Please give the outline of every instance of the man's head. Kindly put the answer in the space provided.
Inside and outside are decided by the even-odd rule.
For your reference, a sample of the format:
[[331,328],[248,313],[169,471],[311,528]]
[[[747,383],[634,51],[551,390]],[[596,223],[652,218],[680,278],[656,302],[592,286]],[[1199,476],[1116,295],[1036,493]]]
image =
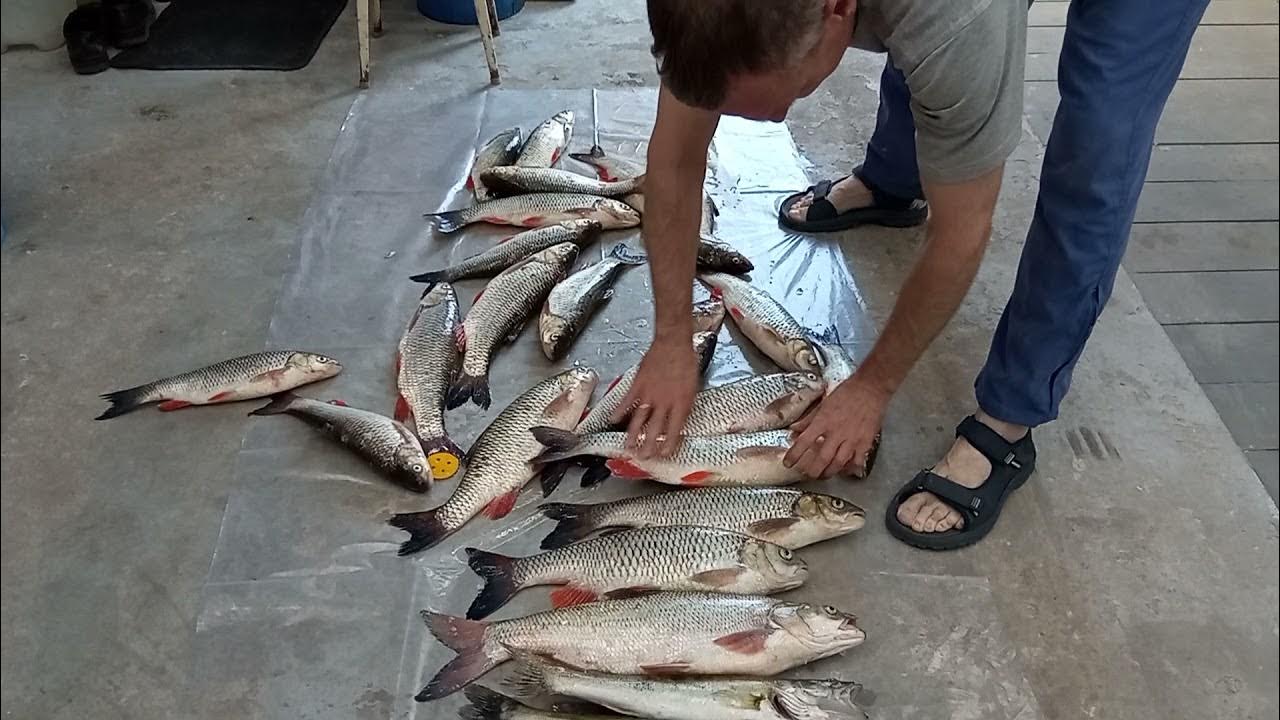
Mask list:
[[796,99],[809,95],[837,66],[851,39],[857,0],[648,0],[648,15],[654,42],[652,48],[664,84],[679,101],[692,106],[753,119],[781,121]]

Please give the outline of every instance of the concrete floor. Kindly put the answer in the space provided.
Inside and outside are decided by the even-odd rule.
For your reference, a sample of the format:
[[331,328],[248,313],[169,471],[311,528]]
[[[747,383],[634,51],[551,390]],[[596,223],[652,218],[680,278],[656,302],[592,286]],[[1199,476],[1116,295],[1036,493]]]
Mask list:
[[[309,68],[292,74],[116,72],[83,79],[70,74],[61,53],[10,52],[0,62],[4,137],[3,364],[3,708],[11,717],[387,717],[405,705],[374,683],[336,703],[291,712],[263,703],[257,682],[210,684],[201,649],[205,588],[245,433],[242,407],[223,407],[176,417],[144,412],[122,425],[92,422],[102,391],[190,363],[190,355],[226,356],[264,345],[284,274],[292,267],[305,212],[318,198],[334,143],[356,97],[352,19],[344,16]],[[908,550],[873,523],[859,536],[852,561],[820,546],[813,561],[850,570],[824,575],[813,591],[851,594],[882,640],[860,656],[886,717],[1272,718],[1277,714],[1277,515],[1240,451],[1131,281],[1124,273],[1082,363],[1061,421],[1040,431],[1041,466],[1036,479],[1013,500],[999,530],[980,547],[943,557]],[[905,476],[935,458],[971,401],[969,385],[1006,295],[1031,207],[1042,146],[1032,124],[1009,167],[990,257],[965,305],[889,412],[884,453],[874,477],[847,490],[875,515]],[[641,3],[582,4],[533,4],[505,26],[500,45],[506,87],[531,89],[653,85]],[[387,35],[374,44],[374,98],[409,93],[429,102],[481,92],[486,75],[474,34],[443,31],[389,2]],[[846,167],[870,131],[879,59],[853,54],[819,92],[797,107],[788,124],[818,177]],[[870,231],[847,237],[842,248],[874,322],[881,324],[920,240],[917,232]],[[432,123],[430,116],[367,117],[365,127],[392,135]],[[1002,712],[976,716],[964,691],[990,677],[982,696]],[[897,657],[903,666],[874,666],[867,658]],[[553,41],[574,27],[573,51]],[[1093,452],[1103,438],[1116,452]]]

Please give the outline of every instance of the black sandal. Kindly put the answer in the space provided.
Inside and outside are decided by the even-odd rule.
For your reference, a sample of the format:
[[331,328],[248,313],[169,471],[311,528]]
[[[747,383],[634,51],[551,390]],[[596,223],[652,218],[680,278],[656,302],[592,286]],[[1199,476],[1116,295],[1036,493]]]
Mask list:
[[[997,433],[980,422],[973,416],[968,416],[956,428],[956,437],[963,437],[990,461],[992,469],[984,484],[972,491],[926,470],[919,473],[894,496],[886,511],[886,525],[893,536],[908,544],[922,549],[949,550],[971,545],[986,536],[995,524],[1005,502],[1014,490],[1022,486],[1034,470],[1036,453],[1030,430],[1017,443],[1010,443]],[[917,532],[897,519],[898,509],[908,497],[924,491],[930,492],[964,517],[964,527],[943,532]]]
[[[803,191],[791,195],[784,199],[779,210],[779,221],[783,226],[802,232],[826,232],[842,230],[865,224],[873,224],[891,227],[907,227],[921,224],[927,219],[928,205],[922,198],[901,198],[887,193],[867,181],[861,174],[862,165],[853,170],[852,176],[857,177],[872,193],[873,205],[851,209],[839,214],[827,197],[832,187],[849,176],[834,181],[824,180]],[[811,193],[814,199],[808,208],[803,221],[796,221],[790,217],[790,211],[797,201]]]

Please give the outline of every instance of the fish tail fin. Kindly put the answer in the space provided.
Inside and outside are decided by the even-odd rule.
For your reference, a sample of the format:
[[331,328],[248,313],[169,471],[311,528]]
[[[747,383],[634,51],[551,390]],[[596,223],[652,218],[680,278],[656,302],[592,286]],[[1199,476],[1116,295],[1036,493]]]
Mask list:
[[463,371],[450,389],[447,401],[447,408],[452,409],[457,408],[469,400],[484,409],[488,409],[491,402],[489,379],[487,372],[478,376],[469,374]]
[[445,280],[446,271],[442,270],[435,270],[409,276],[409,279],[414,282],[427,284],[423,294],[430,292],[438,283]]
[[557,460],[547,464],[542,467],[539,477],[541,490],[544,498],[552,494],[559,485],[572,463],[567,460]]
[[434,480],[448,480],[455,476],[462,466],[465,459],[465,453],[447,436],[441,436],[420,438],[424,453]]
[[398,551],[399,556],[406,556],[435,545],[449,535],[450,531],[437,516],[437,510],[433,509],[419,512],[395,514],[388,522],[393,526],[406,531],[410,534],[410,538],[402,543]]
[[638,265],[647,262],[647,255],[643,252],[632,248],[624,243],[620,243],[611,250],[609,256],[623,263],[631,265]]
[[250,416],[266,416],[284,413],[288,411],[292,403],[299,397],[290,391],[285,391],[271,396],[270,401],[267,405],[256,409],[249,413]]
[[544,516],[557,521],[557,525],[542,541],[540,547],[545,550],[558,549],[583,539],[596,530],[591,505],[563,503],[547,503],[538,507]]
[[419,702],[441,698],[454,692],[469,684],[497,665],[509,658],[509,654],[500,644],[490,641],[487,623],[424,610],[420,614],[431,632],[440,642],[456,652],[457,656],[441,669],[414,698]]
[[466,225],[463,215],[464,215],[464,210],[455,210],[431,214],[427,214],[427,217],[433,218],[435,223],[435,227],[439,232],[450,233],[457,231]]
[[467,563],[474,572],[485,580],[485,584],[479,592],[467,612],[467,619],[478,620],[488,616],[508,602],[521,588],[517,575],[517,559],[511,557],[474,548],[466,548]]
[[99,397],[111,404],[109,408],[94,419],[103,420],[113,418],[128,413],[146,403],[159,398],[153,397],[153,385],[144,385],[137,387],[119,390],[103,394]]
[[518,703],[486,687],[479,685],[471,685],[464,688],[464,693],[471,705],[459,710],[459,719],[464,720],[502,720],[512,711],[521,706]]

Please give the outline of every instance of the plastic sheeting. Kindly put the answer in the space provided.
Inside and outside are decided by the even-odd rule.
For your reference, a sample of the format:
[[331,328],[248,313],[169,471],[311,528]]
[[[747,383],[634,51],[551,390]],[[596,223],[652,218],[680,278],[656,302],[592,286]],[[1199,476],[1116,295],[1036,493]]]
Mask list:
[[[438,484],[429,496],[411,495],[384,480],[351,453],[292,418],[251,419],[209,575],[197,628],[196,698],[200,687],[242,688],[250,715],[272,717],[453,717],[462,693],[435,703],[417,704],[411,697],[453,653],[431,638],[416,613],[423,607],[462,615],[481,584],[463,562],[465,545],[518,555],[532,553],[552,523],[534,512],[541,492],[531,483],[512,514],[499,522],[478,517],[442,545],[409,558],[396,557],[405,534],[385,524],[390,514],[436,506],[458,485],[456,480]],[[340,358],[346,370],[334,380],[301,392],[390,414],[394,400],[393,350],[421,291],[407,276],[449,264],[488,247],[511,230],[474,226],[459,234],[437,237],[421,213],[469,203],[463,184],[474,147],[502,129],[518,124],[527,130],[565,106],[577,112],[573,150],[588,148],[596,131],[607,152],[642,162],[656,102],[653,91],[495,91],[422,109],[421,102],[371,95],[358,99],[339,137],[325,180],[306,216],[296,265],[286,278],[270,330],[270,345],[310,348]],[[725,118],[716,136],[708,187],[720,209],[716,234],[754,260],[753,282],[772,291],[803,324],[837,338],[857,357],[869,340],[862,301],[834,240],[801,238],[778,228],[775,211],[783,195],[808,184],[786,127]],[[624,271],[613,299],[593,320],[561,364],[546,361],[531,330],[495,357],[491,378],[493,405],[487,412],[468,404],[446,416],[451,436],[465,448],[508,402],[539,380],[575,362],[597,369],[602,386],[639,359],[650,338],[652,308],[648,266]],[[773,368],[748,342],[726,327],[707,377],[711,385]],[[574,470],[553,497],[556,501],[595,502],[658,488],[614,479],[593,490],[579,489]],[[618,241],[640,246],[639,231],[612,231],[579,257],[578,267],[596,261]],[[547,608],[545,588],[521,592],[496,618],[519,615]],[[464,310],[485,281],[457,283]],[[840,604],[841,598],[812,597],[802,588],[796,596]]]

